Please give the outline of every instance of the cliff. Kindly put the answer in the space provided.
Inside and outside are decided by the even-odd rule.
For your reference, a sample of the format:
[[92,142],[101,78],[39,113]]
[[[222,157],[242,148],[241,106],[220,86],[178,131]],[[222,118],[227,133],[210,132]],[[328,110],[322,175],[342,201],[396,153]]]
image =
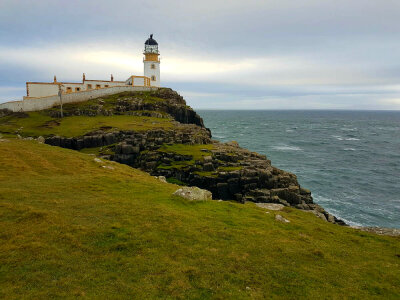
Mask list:
[[[300,186],[295,175],[272,166],[266,156],[241,148],[236,142],[222,143],[211,139],[211,133],[204,125],[202,118],[186,104],[185,100],[177,93],[169,88],[150,92],[126,92],[81,103],[64,105],[63,110],[64,117],[68,118],[82,116],[100,120],[98,125],[81,131],[82,135],[70,136],[71,132],[63,131],[63,135],[56,135],[61,126],[59,117],[61,113],[58,107],[40,112],[46,120],[41,126],[47,128],[45,143],[52,145],[82,151],[90,151],[101,157],[138,168],[156,176],[165,176],[169,181],[202,188],[211,191],[214,199],[233,200],[243,203],[247,201],[262,203],[276,203],[309,211],[319,217],[332,223],[344,224],[344,222],[331,215],[320,206],[314,203],[310,191]],[[132,131],[124,124],[125,128],[111,122],[109,126],[100,124],[106,119],[116,117],[144,118],[142,124],[137,119]],[[13,115],[23,119],[22,114],[10,114],[10,123]],[[29,132],[29,128],[24,128],[20,133]]]

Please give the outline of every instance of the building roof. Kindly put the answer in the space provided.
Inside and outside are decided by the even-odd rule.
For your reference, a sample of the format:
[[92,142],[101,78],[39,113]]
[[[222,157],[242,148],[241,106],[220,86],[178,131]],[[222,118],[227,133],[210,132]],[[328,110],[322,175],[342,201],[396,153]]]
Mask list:
[[158,45],[157,41],[156,43],[156,40],[153,39],[153,34],[150,34],[150,38],[147,39],[145,43],[145,45]]

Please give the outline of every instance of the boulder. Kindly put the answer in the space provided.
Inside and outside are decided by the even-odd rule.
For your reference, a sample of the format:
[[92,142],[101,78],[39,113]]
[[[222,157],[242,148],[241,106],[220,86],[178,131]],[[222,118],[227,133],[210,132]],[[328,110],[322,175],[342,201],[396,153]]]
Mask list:
[[212,161],[212,156],[204,156],[203,160],[204,160],[205,163],[211,163]]
[[212,200],[212,195],[210,191],[198,188],[199,187],[182,187],[174,192],[173,195],[179,196],[189,200],[192,201],[203,201]]
[[328,222],[333,223],[335,223],[335,217],[332,215],[328,213],[324,214]]
[[275,220],[276,220],[283,223],[289,223],[291,222],[280,215],[278,214],[276,215],[275,216]]
[[309,210],[305,212],[309,212],[312,213],[321,219],[325,221],[327,221],[327,220],[324,214],[316,210]]

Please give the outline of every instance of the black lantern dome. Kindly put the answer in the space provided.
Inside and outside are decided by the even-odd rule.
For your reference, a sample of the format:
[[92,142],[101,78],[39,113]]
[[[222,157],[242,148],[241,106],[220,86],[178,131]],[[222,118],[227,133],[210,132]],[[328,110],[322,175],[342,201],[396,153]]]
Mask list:
[[152,34],[149,36],[151,37],[146,40],[145,45],[158,45],[157,41],[153,39],[153,34]]
[[145,48],[144,53],[147,54],[151,53],[155,54],[159,54],[158,47],[158,43],[153,38],[153,33],[152,35],[151,33],[150,38],[147,39],[145,43]]

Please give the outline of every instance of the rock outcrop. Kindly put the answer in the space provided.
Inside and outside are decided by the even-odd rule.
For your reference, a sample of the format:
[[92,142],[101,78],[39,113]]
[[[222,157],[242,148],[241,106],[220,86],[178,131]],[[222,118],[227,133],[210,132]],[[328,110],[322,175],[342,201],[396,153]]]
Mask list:
[[[129,92],[121,93],[115,101],[105,101],[100,98],[94,103],[90,102],[77,105],[68,105],[63,108],[63,116],[79,116],[81,115],[90,116],[105,115],[103,116],[122,115],[148,116],[151,117],[162,118],[171,116],[178,122],[184,124],[194,124],[204,128],[203,120],[193,109],[186,105],[185,99],[176,92],[168,88],[163,88],[149,93],[135,92],[136,93]],[[59,109],[53,109],[48,112],[53,117],[60,117],[61,114]],[[8,113],[5,111],[0,113]]]
[[179,143],[186,144],[206,144],[211,143],[211,139],[209,131],[202,127],[191,125],[185,125],[177,123],[174,129],[157,129],[145,131],[117,130],[108,131],[98,130],[89,133],[83,136],[67,138],[68,137],[55,136],[47,137],[44,143],[51,145],[76,150],[113,145],[115,144],[115,158],[121,155],[136,154],[144,150],[153,150],[158,148],[163,144]]
[[214,199],[233,200],[243,203],[247,201],[259,203],[275,203],[311,211],[323,219],[333,223],[343,224],[345,223],[327,212],[320,206],[314,203],[310,191],[300,186],[295,175],[272,166],[270,161],[263,155],[244,149],[233,143],[226,144],[213,141],[212,150],[204,149],[202,159],[196,160],[190,155],[183,155],[172,152],[165,152],[161,149],[143,152],[133,165],[154,175],[160,175],[169,178],[175,178],[192,186],[196,186],[211,191]]
[[211,192],[208,191],[197,187],[183,187],[174,192],[174,195],[182,197],[191,201],[203,201],[212,200],[212,196]]
[[[56,136],[48,137],[44,141],[48,144],[77,150],[98,147],[100,156],[107,159],[139,168],[155,176],[161,176],[210,191],[214,199],[233,200],[243,203],[247,201],[258,203],[274,203],[309,211],[327,221],[343,225],[343,222],[327,212],[321,207],[314,203],[310,191],[300,186],[295,175],[272,166],[266,156],[241,148],[236,142],[224,143],[211,140],[211,133],[204,125],[203,120],[187,105],[182,97],[170,89],[162,89],[147,95],[125,93],[105,102],[101,98],[84,105],[66,107],[65,115],[112,115],[116,114],[143,115],[164,118],[173,118],[175,122],[173,128],[155,129],[144,131],[131,131],[111,129],[94,131],[83,136],[70,138]],[[57,109],[53,110],[49,114],[58,113]],[[187,151],[177,151],[179,147]],[[175,149],[173,145],[182,145]]]

